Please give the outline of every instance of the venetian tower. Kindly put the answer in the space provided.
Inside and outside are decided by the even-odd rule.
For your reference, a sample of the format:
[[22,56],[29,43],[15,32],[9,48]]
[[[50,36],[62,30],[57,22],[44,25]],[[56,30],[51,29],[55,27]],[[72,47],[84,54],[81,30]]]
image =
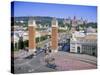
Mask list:
[[36,39],[35,41],[36,35],[36,28],[35,30],[36,26],[36,23],[34,19],[32,18],[30,18],[28,22],[28,26],[29,36],[29,52],[34,54],[36,50]]
[[53,17],[52,23],[51,21],[52,26],[52,30],[51,39],[51,47],[53,52],[57,52],[58,50],[58,22],[55,17],[54,19]]

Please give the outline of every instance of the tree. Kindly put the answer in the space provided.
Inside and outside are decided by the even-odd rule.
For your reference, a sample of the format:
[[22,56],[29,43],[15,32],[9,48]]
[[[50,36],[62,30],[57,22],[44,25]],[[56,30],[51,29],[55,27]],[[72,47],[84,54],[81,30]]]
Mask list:
[[86,26],[87,28],[91,26],[93,28],[97,28],[97,23],[90,22],[92,23],[87,23]]
[[19,40],[18,45],[18,49],[23,49],[24,48],[23,37],[20,37]]

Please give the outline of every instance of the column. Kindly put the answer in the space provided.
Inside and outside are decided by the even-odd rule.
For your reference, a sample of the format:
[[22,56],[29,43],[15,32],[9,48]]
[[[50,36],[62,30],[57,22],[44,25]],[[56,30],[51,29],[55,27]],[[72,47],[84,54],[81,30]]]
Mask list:
[[51,41],[51,47],[53,52],[57,52],[58,50],[58,22],[55,17],[54,19],[53,17],[52,23],[50,24],[52,24],[52,28]]
[[36,50],[36,42],[35,38],[36,34],[35,35],[36,32],[36,28],[35,30],[36,25],[35,20],[32,18],[30,18],[28,22],[28,26],[29,34],[29,52],[30,52],[34,54]]

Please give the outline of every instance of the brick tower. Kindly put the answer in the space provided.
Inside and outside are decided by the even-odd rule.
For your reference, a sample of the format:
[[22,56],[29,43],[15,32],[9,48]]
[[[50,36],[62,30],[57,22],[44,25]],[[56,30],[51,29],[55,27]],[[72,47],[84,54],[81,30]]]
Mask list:
[[36,50],[36,42],[35,38],[36,34],[35,35],[36,31],[36,28],[35,30],[36,25],[35,20],[32,18],[30,18],[28,22],[28,26],[29,34],[29,52],[33,53],[33,55]]
[[55,17],[54,19],[53,17],[52,23],[50,24],[52,24],[52,28],[51,41],[51,47],[53,52],[57,52],[58,50],[58,22]]

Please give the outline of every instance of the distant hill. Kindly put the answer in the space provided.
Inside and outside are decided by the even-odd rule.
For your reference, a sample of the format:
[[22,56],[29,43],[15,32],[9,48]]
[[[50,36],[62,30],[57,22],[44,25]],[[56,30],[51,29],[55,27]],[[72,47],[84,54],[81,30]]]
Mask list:
[[[36,21],[36,24],[40,24],[44,26],[47,25],[51,26],[51,21],[53,17],[45,16],[47,17],[41,16],[35,16],[33,17]],[[22,25],[20,22],[21,21],[23,21],[23,25],[27,26],[28,26],[28,22],[29,18],[31,18],[33,16],[28,16],[26,17],[11,17],[11,21],[12,25]],[[85,26],[87,27],[92,26],[93,28],[97,28],[97,23],[90,22],[92,23],[89,23]],[[59,26],[64,26],[63,23],[64,18],[56,18],[58,21]]]
[[[35,19],[37,24],[48,25],[51,26],[51,21],[53,17],[41,17],[41,16],[36,16],[34,18]],[[13,22],[17,25],[19,24],[20,25],[20,21],[23,21],[26,26],[28,23],[29,18],[31,18],[32,16],[28,16],[28,17],[12,17],[12,22]],[[58,22],[63,22],[63,19],[60,18],[57,18]],[[18,24],[16,22],[18,22]],[[13,20],[15,20],[13,21]]]

